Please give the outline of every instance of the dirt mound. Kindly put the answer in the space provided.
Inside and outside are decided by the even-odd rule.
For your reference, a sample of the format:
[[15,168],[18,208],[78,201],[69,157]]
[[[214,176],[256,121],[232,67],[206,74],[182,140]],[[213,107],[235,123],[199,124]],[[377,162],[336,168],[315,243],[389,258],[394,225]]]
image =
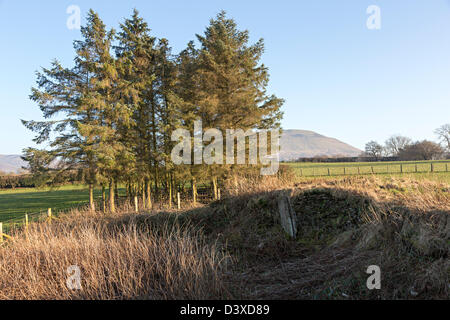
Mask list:
[[[351,179],[301,185],[294,189],[289,189],[290,201],[297,216],[297,240],[290,239],[281,226],[278,202],[281,193],[286,194],[285,190],[276,190],[229,197],[204,207],[173,215],[161,214],[157,220],[201,229],[207,238],[229,254],[233,262],[230,266],[229,281],[236,298],[253,299],[419,299],[448,298],[450,273],[449,250],[449,231],[450,221],[449,198],[440,185],[428,184],[413,185],[403,181],[385,182],[376,179]],[[381,268],[383,281],[381,290],[371,291],[367,289],[367,268],[375,264]],[[148,217],[147,223],[155,224],[155,217]]]
[[360,227],[363,222],[363,216],[371,208],[371,200],[352,193],[343,193],[337,194],[331,189],[319,189],[303,192],[296,196],[292,200],[292,204],[297,215],[298,227],[298,238],[306,244],[317,245],[330,244],[341,234],[348,231],[353,231]]

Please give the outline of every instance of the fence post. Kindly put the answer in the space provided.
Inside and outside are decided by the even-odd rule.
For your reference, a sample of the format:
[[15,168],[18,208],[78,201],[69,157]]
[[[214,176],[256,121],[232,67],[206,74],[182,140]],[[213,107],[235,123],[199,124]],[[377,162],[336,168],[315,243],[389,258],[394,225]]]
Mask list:
[[415,165],[415,171],[417,174],[418,171],[418,167],[416,163]]
[[330,169],[329,167],[328,170],[328,176],[331,176]]
[[0,243],[4,242],[3,241],[3,223],[0,223]]
[[372,174],[374,174],[374,167],[372,165],[371,168]]
[[177,204],[178,210],[181,210],[181,199],[180,192],[178,192],[177,195]]
[[431,165],[431,172],[434,172],[434,166],[432,162]]
[[25,227],[26,231],[28,231],[28,227],[29,223],[28,214],[25,214]]
[[52,209],[50,208],[48,208],[48,219],[51,224],[52,221]]
[[135,195],[134,200],[135,212],[137,213],[139,212],[138,203],[138,197],[136,196]]
[[221,198],[221,190],[219,187],[218,192],[218,199],[220,202]]
[[400,168],[401,173],[403,173],[403,163],[402,165],[401,163]]
[[448,163],[446,163],[446,172],[448,172]]
[[346,167],[344,167],[344,175],[346,175]]

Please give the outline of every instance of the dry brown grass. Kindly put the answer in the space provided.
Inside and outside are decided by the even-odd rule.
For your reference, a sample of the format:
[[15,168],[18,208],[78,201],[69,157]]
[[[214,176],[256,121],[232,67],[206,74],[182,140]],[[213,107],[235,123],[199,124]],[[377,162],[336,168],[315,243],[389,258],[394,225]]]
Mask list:
[[[274,237],[267,240],[262,235],[252,243],[261,242],[263,248],[258,260],[238,276],[236,283],[246,281],[242,289],[246,298],[261,299],[447,299],[450,295],[450,245],[450,186],[444,183],[400,177],[387,179],[374,176],[361,177],[348,177],[333,179],[314,179],[288,184],[283,188],[275,185],[275,193],[287,187],[292,193],[292,202],[298,215],[299,231],[297,242]],[[259,212],[270,211],[276,215],[276,199],[272,182],[258,181],[249,179],[247,188],[242,181],[242,190],[260,190],[259,198],[263,198],[266,202],[257,208]],[[367,267],[374,264],[381,266],[383,286],[381,291],[369,291],[365,285]],[[259,225],[242,227],[253,231],[261,227],[262,217],[246,208],[242,214],[255,214],[250,221]],[[276,253],[269,243],[274,240],[278,249]]]
[[[0,299],[286,299],[446,299],[449,295],[450,185],[443,183],[415,180],[408,178],[351,177],[295,181],[287,171],[277,177],[241,177],[228,181],[224,199],[207,206],[193,207],[181,212],[168,211],[157,214],[124,214],[106,215],[75,211],[52,225],[45,223],[33,225],[26,235],[17,231],[14,241],[0,247]],[[280,226],[277,202],[279,191],[290,190],[291,201],[299,217],[299,232],[297,241],[288,239]],[[82,270],[83,291],[69,291],[66,286],[66,268],[77,264]],[[374,264],[380,266],[382,271],[382,291],[369,291],[366,286],[367,267]],[[132,212],[131,208],[123,207],[121,211]]]
[[[32,225],[26,234],[15,234],[15,240],[0,248],[0,299],[207,299],[227,297],[227,291],[223,284],[222,278],[228,258],[214,246],[206,243],[198,231],[187,231],[191,228],[180,229],[167,226],[156,235],[149,230],[138,226],[139,217],[122,215],[104,217],[78,212],[74,212],[63,221],[50,225],[46,223]],[[66,285],[67,268],[72,265],[77,265],[81,270],[82,290],[76,291],[69,290]]]

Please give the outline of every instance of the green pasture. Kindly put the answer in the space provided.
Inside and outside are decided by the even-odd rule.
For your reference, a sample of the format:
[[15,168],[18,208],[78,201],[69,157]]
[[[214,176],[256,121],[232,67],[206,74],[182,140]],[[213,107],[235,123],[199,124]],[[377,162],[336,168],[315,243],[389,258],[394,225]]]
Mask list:
[[[87,186],[72,185],[68,185],[57,188],[47,189],[26,189],[4,190],[0,190],[0,222],[15,219],[22,219],[26,213],[30,214],[42,212],[46,212],[48,208],[52,208],[53,211],[56,212],[88,204],[89,194]],[[97,199],[101,198],[101,189],[95,189],[95,196]]]
[[[288,165],[294,168],[300,179],[308,179],[316,177],[328,177],[333,178],[341,176],[378,174],[381,177],[408,177],[413,179],[422,180],[426,179],[441,182],[450,183],[450,161],[425,161],[423,162],[393,162],[371,163],[289,163]],[[0,190],[0,222],[5,222],[13,219],[19,222],[27,212],[29,214],[43,212],[44,214],[48,208],[52,208],[54,213],[72,208],[86,205],[88,201],[88,189],[86,186],[74,185],[68,185],[57,188],[41,189],[28,189]],[[97,200],[101,198],[101,190],[97,188],[94,194]],[[120,191],[121,196],[125,194],[123,187]]]
[[348,163],[289,163],[288,165],[295,169],[296,173],[300,176],[305,177],[328,176],[364,175],[371,174],[385,174],[389,175],[396,174],[413,174],[436,173],[446,173],[450,171],[450,161],[418,161],[414,162],[370,162]]

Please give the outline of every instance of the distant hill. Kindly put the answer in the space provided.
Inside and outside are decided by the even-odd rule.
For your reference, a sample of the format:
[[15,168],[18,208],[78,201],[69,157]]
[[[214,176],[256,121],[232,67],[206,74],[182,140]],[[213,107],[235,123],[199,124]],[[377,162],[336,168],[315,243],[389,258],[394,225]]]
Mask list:
[[[362,151],[336,139],[327,137],[324,136],[311,131],[297,130],[285,130],[280,141],[281,146],[280,159],[283,161],[295,160],[299,158],[305,158],[319,156],[343,156],[348,157],[359,156],[362,152]],[[0,171],[8,173],[16,173],[27,165],[20,157],[19,155],[0,155]]]
[[22,170],[22,166],[26,166],[26,162],[23,161],[19,155],[0,155],[0,171],[6,173],[18,173],[18,171]]
[[362,151],[343,142],[336,139],[327,137],[311,131],[297,130],[285,130],[280,141],[281,146],[280,159],[284,161],[294,160],[300,158],[306,158],[320,156],[337,156],[352,157],[359,156],[362,152]]

